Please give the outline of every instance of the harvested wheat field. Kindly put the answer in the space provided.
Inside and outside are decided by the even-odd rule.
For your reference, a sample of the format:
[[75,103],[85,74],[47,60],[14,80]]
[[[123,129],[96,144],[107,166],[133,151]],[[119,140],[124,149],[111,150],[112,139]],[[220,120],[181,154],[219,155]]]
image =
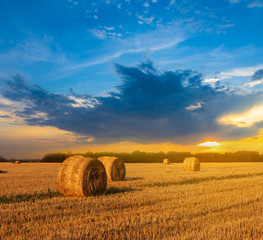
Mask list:
[[101,196],[82,198],[71,198],[62,196],[58,191],[57,172],[62,164],[27,163],[20,165],[1,163],[0,169],[7,172],[0,175],[0,239],[223,239],[263,239],[263,163],[227,163],[221,164],[213,163],[203,164],[200,172],[184,172],[182,164],[126,164],[126,181],[108,182],[106,193]]

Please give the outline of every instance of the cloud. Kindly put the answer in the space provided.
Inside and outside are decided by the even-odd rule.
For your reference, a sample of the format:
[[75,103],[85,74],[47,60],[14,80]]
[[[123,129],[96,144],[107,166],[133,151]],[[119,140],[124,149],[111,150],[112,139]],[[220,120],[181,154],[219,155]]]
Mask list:
[[[107,52],[107,54],[103,55],[99,58],[92,60],[72,65],[67,67],[67,69],[75,69],[93,66],[107,62],[120,57],[127,54],[139,53],[148,52],[154,52],[170,48],[175,46],[189,37],[187,31],[191,31],[193,27],[192,24],[185,24],[183,28],[183,23],[174,23],[169,25],[161,27],[156,30],[147,31],[147,32],[131,36],[124,39],[115,39],[115,41],[109,43],[108,47],[104,47],[104,52]],[[90,31],[99,38],[103,39],[107,37],[108,33],[107,29],[99,30],[94,29]],[[116,51],[112,51],[112,49],[116,49]]]
[[250,77],[256,73],[254,72],[263,67],[262,65],[257,65],[259,66],[251,67],[237,68],[229,70],[230,71],[220,72],[219,77],[221,79],[225,79],[233,77]]
[[142,5],[147,8],[151,5],[147,2],[146,2]]
[[209,136],[225,138],[233,138],[253,134],[258,130],[253,124],[245,130],[231,125],[219,124],[217,119],[221,117],[251,108],[255,103],[262,100],[262,93],[250,95],[238,95],[218,84],[214,87],[203,85],[203,79],[200,73],[190,70],[161,71],[155,68],[151,62],[146,62],[134,67],[128,67],[116,64],[116,71],[122,80],[121,84],[117,86],[115,91],[103,96],[92,96],[85,94],[80,95],[76,94],[57,94],[48,92],[39,86],[28,84],[22,76],[16,75],[13,79],[4,80],[5,86],[0,93],[4,98],[11,101],[23,102],[26,106],[21,110],[14,111],[15,116],[23,119],[27,125],[40,126],[51,126],[74,133],[78,135],[85,136],[96,143],[107,143],[121,141],[129,141],[145,143],[158,142],[167,142],[194,143],[199,141],[200,137]]
[[252,77],[253,82],[254,81],[257,80],[261,80],[263,77],[263,69],[260,69],[256,71]]
[[107,37],[107,32],[105,30],[93,29],[89,31],[93,34],[93,35],[99,39],[106,39]]
[[222,124],[229,125],[233,125],[241,128],[250,127],[257,123],[262,122],[263,122],[263,105],[258,105],[260,106],[255,106],[248,110],[239,114],[231,114],[223,117],[219,119],[219,122]]
[[113,39],[117,39],[123,36],[120,32],[115,31],[115,29],[112,25],[112,27],[100,26],[99,29],[92,29],[88,31],[93,34],[96,38],[103,40],[108,39],[106,38]]
[[255,0],[257,1],[252,1],[251,3],[247,5],[248,8],[261,7],[263,7],[263,1],[259,1]]
[[202,82],[207,83],[214,83],[220,80],[219,78],[215,77],[213,78],[208,78],[204,79],[204,81]]
[[185,109],[192,111],[197,109],[201,108],[204,103],[205,102],[199,102],[199,103],[186,107]]
[[143,23],[150,24],[153,22],[154,18],[153,16],[148,18],[142,16],[138,16],[139,19],[141,19],[137,22],[141,23],[139,22]]
[[59,47],[54,42],[52,38],[53,37],[46,36],[42,39],[37,39],[33,37],[29,39],[25,40],[21,43],[16,44],[16,46],[9,50],[4,53],[0,54],[0,63],[13,62],[20,62],[21,65],[21,61],[31,63],[31,64],[37,62],[51,62],[51,63],[64,61],[64,57],[65,56],[61,55]]
[[253,75],[251,77],[251,81],[244,84],[244,86],[246,86],[253,87],[262,83],[263,83],[263,69],[258,69],[260,70],[255,71]]
[[174,5],[175,3],[176,5],[176,0],[171,0],[170,2],[170,6]]
[[262,83],[263,83],[263,79],[259,80],[255,80],[250,82],[245,83],[243,86],[253,87]]
[[12,105],[12,102],[4,98],[1,98],[0,96],[0,107],[3,108],[7,108]]
[[215,31],[219,34],[220,33],[226,33],[226,29],[227,31],[230,27],[231,28],[235,26],[235,24],[218,24],[217,27],[217,31]]

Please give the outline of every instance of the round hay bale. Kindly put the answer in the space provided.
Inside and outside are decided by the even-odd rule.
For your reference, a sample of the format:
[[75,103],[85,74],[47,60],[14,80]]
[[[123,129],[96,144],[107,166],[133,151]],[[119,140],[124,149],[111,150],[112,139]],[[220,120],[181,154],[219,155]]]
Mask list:
[[170,164],[170,160],[168,159],[163,159],[163,164],[165,165],[169,165]]
[[185,158],[184,161],[184,171],[200,171],[200,162],[198,158],[192,157],[187,157],[189,158]]
[[15,164],[21,164],[21,162],[19,161],[15,161]]
[[106,190],[107,184],[107,176],[105,168],[103,164],[99,161],[88,157],[78,156],[71,156],[66,159],[62,164],[59,170],[58,174],[58,178],[59,190],[63,195],[71,197],[83,197],[94,196],[103,194]]
[[124,166],[124,161],[116,157],[103,156],[103,157],[98,158],[103,164],[105,167],[109,181],[121,181],[125,179],[126,171],[125,164]]

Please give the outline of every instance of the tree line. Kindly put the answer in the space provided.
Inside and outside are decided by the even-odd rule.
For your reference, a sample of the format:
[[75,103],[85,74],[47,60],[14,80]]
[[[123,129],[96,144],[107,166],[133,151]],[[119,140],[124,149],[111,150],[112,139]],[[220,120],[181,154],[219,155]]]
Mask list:
[[259,152],[255,151],[243,151],[220,153],[216,153],[212,152],[206,153],[199,153],[193,154],[189,152],[180,152],[170,151],[166,153],[162,152],[155,153],[153,152],[135,151],[131,153],[121,152],[123,153],[107,152],[98,152],[74,153],[74,154],[70,152],[66,153],[49,153],[44,156],[41,160],[41,162],[63,162],[67,157],[77,155],[81,155],[86,157],[97,158],[103,156],[115,156],[123,159],[125,163],[159,163],[163,162],[163,159],[167,158],[173,163],[182,163],[186,157],[197,157],[202,162],[263,162],[263,154],[259,154]]

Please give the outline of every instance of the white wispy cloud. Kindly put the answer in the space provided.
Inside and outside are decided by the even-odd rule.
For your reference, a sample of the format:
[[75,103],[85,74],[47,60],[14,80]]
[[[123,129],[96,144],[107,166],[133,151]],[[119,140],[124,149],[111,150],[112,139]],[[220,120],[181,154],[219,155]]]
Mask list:
[[114,30],[114,26],[110,27],[105,27],[107,26],[103,27],[107,30],[112,31],[110,30]]
[[123,34],[114,30],[116,29],[112,26],[113,27],[102,27],[102,26],[98,29],[92,29],[88,31],[93,34],[96,38],[100,39],[104,40],[102,39],[106,39],[108,38],[113,39],[123,37]]
[[221,79],[225,79],[233,77],[249,77],[253,75],[258,69],[262,69],[263,67],[263,65],[256,65],[258,66],[250,67],[238,68],[232,69],[228,71],[222,72],[220,72],[219,77]]
[[105,30],[93,29],[89,31],[93,34],[93,35],[99,39],[106,39],[107,35],[107,34]]
[[175,4],[176,2],[176,0],[171,0],[170,2],[170,6]]
[[248,8],[261,7],[263,7],[263,1],[253,1],[247,5]]
[[150,6],[149,2],[145,2],[143,5],[143,6],[148,8]]
[[99,104],[98,100],[96,98],[92,98],[86,99],[88,98],[81,97],[70,95],[68,98],[74,101],[76,103],[71,104],[73,107],[78,108],[86,108],[88,109],[93,108],[98,104]]
[[255,86],[263,83],[263,79],[259,80],[253,81],[251,81],[244,84],[243,86],[254,87]]
[[68,0],[69,3],[71,3],[76,6],[77,5],[80,3],[77,1],[72,0]]
[[[95,65],[105,63],[122,56],[126,54],[139,53],[147,51],[152,52],[163,50],[175,46],[179,43],[183,41],[187,38],[187,34],[181,26],[176,24],[171,24],[173,25],[165,26],[153,31],[149,31],[145,33],[136,35],[131,37],[127,37],[126,39],[115,39],[115,41],[109,43],[109,49],[118,49],[116,52],[112,53],[112,50],[109,51],[109,53],[97,59],[77,64],[70,67],[67,69],[74,69],[92,66]],[[100,30],[99,32],[94,30],[93,34],[98,34],[98,37],[105,38],[105,32]]]
[[17,44],[4,53],[0,54],[0,64],[4,65],[8,65],[8,67],[14,66],[15,64],[19,63],[20,66],[27,64],[32,64],[40,62],[47,62],[53,64],[59,64],[65,62],[65,57],[61,51],[58,45],[54,42],[52,38],[46,35],[43,39],[39,39],[32,37],[30,37],[22,42]]
[[141,20],[138,21],[140,25],[141,24],[143,23],[150,24],[153,22],[154,18],[153,16],[149,17],[149,18],[141,16],[139,16],[137,17]]
[[187,107],[184,109],[191,111],[202,108],[202,106],[204,103],[205,102],[201,102],[197,103],[193,105]]
[[218,25],[216,26],[220,29],[227,29],[232,27],[236,25],[234,24],[220,24],[222,25]]
[[89,61],[84,63],[78,64],[72,66],[67,68],[68,69],[76,69],[86,67],[88,67],[104,63],[108,62],[113,59],[115,59],[125,54],[134,53],[142,52],[146,49],[130,49],[128,50],[120,51],[113,54],[107,56],[103,56],[103,57],[93,61]]
[[203,80],[203,82],[208,83],[214,83],[220,80],[219,78],[207,78]]

